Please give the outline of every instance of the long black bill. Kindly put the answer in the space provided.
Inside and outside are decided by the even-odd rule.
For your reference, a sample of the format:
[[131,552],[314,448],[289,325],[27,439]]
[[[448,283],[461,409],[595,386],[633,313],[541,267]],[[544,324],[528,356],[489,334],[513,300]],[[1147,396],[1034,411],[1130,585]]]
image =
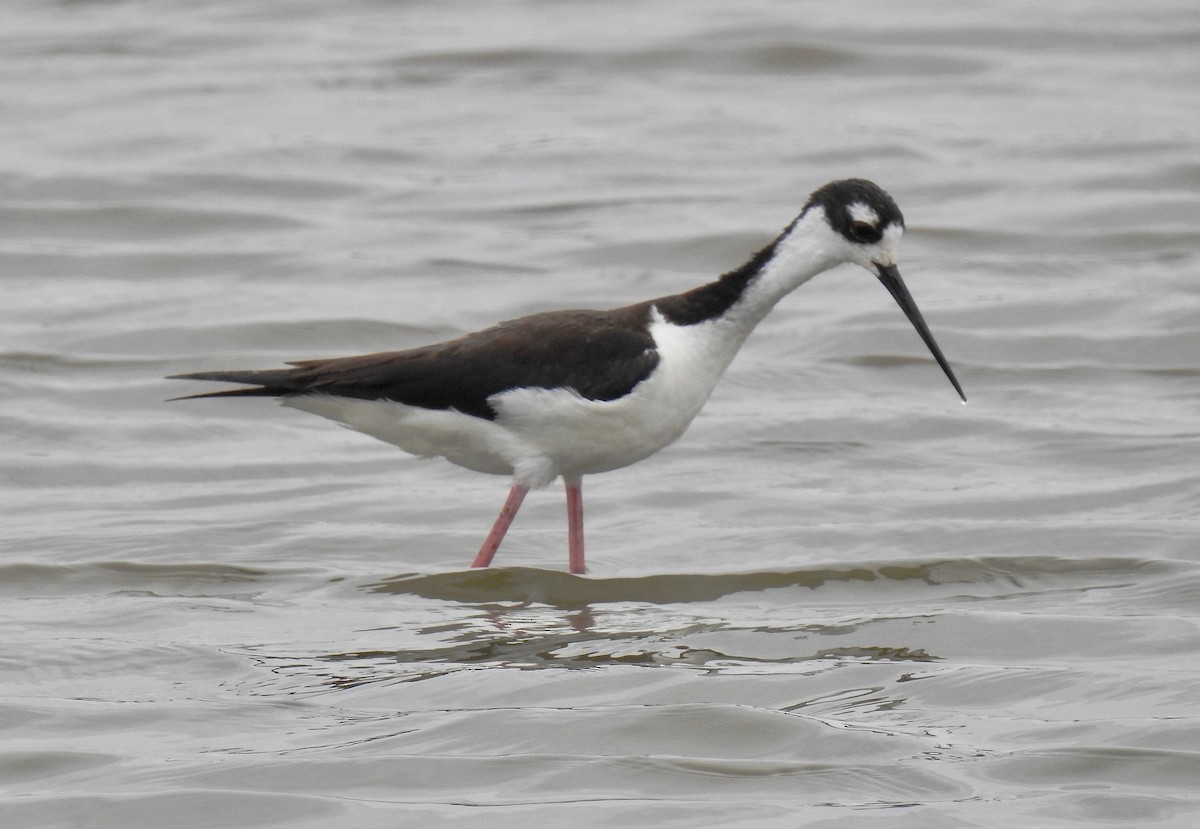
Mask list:
[[908,317],[957,392],[964,403],[967,401],[965,395],[951,368],[932,335],[921,313],[901,277],[895,265],[882,266],[876,265],[878,269],[878,277]]

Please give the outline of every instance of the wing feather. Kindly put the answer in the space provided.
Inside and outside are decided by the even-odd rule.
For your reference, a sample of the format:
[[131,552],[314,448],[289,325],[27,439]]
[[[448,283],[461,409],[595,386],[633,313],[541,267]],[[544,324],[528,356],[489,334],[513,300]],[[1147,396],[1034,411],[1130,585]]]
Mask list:
[[282,396],[319,393],[363,399],[391,400],[423,408],[455,410],[492,420],[497,415],[488,402],[490,396],[517,387],[570,388],[589,400],[611,400],[623,396],[650,374],[659,359],[646,325],[651,310],[648,303],[609,311],[558,311],[526,316],[447,342],[405,350],[323,360],[308,360],[289,363],[292,368],[261,371],[213,371],[176,375],[176,379],[211,380],[255,385],[251,388],[200,394],[192,397],[243,396]]

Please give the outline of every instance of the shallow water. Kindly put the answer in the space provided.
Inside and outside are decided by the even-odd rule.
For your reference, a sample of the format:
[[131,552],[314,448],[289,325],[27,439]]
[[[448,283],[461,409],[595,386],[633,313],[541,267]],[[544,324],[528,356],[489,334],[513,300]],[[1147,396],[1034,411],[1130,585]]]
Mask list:
[[[1200,814],[1200,390],[1200,162],[1200,21],[1190,3],[929,3],[914,7],[776,2],[619,4],[512,2],[130,3],[13,4],[0,37],[0,513],[0,729],[0,825],[30,827],[529,825],[1052,827],[1194,826]],[[879,180],[906,211],[903,273],[971,399],[963,408],[886,292],[853,268],[824,275],[785,300],[754,334],[701,416],[681,441],[647,463],[587,480],[590,575],[567,575],[561,490],[531,494],[492,571],[464,570],[503,499],[506,481],[414,459],[324,421],[260,401],[162,402],[193,387],[160,379],[169,373],[408,347],[549,307],[605,307],[681,290],[737,264],[786,224],[816,185],[851,174]]]

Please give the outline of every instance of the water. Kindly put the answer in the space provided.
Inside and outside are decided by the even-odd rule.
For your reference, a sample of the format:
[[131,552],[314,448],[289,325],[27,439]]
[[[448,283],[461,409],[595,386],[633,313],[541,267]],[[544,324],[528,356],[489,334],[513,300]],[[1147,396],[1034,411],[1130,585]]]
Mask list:
[[[28,827],[463,826],[1194,826],[1200,814],[1200,543],[1200,230],[1200,21],[1191,2],[921,4],[532,2],[160,3],[9,3],[0,44],[0,510],[4,513],[0,565],[0,825]],[[464,571],[503,498],[507,482],[408,458],[388,446],[263,401],[162,402],[191,389],[164,374],[415,346],[544,308],[610,306],[683,289],[737,264],[793,217],[811,188],[847,174],[875,178],[895,195],[909,219],[901,268],[972,401],[963,408],[886,292],[853,268],[824,275],[785,300],[757,331],[687,436],[646,464],[587,480],[590,576],[567,576],[562,491],[532,494],[490,572]]]

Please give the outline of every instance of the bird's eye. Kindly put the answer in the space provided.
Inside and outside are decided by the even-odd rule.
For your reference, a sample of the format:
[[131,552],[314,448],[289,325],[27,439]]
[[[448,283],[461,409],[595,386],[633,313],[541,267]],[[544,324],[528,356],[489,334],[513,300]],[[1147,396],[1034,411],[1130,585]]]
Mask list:
[[876,230],[872,224],[862,221],[853,221],[850,225],[850,230],[855,239],[862,242],[873,240]]

